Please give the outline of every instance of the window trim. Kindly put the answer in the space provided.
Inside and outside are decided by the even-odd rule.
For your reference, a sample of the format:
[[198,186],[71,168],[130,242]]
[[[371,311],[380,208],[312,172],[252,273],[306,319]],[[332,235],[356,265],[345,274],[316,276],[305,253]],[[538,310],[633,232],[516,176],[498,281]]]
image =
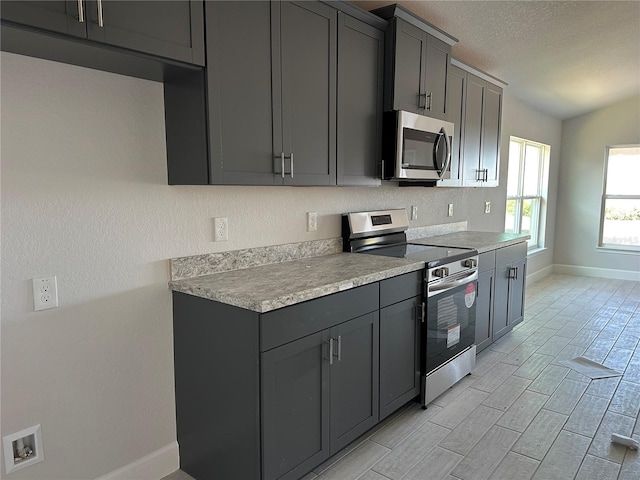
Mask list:
[[531,251],[545,248],[544,236],[546,230],[543,215],[546,217],[547,205],[548,177],[550,158],[550,145],[516,136],[511,135],[509,139],[510,144],[513,141],[521,144],[521,154],[518,161],[519,165],[518,192],[524,191],[524,163],[526,146],[527,144],[541,148],[541,163],[538,173],[538,195],[520,195],[510,196],[507,191],[506,202],[512,200],[516,200],[516,205],[520,205],[519,210],[519,215],[515,215],[514,222],[514,229],[521,234],[522,224],[522,202],[529,199],[537,200],[537,215],[531,217],[532,224],[531,231],[538,233],[535,237],[531,235],[532,244],[528,242],[527,249]]
[[600,206],[600,216],[599,225],[598,242],[596,246],[598,250],[620,253],[627,252],[636,252],[640,251],[640,245],[612,244],[603,242],[606,199],[627,199],[640,200],[640,195],[627,195],[607,194],[606,190],[608,174],[609,152],[613,149],[626,148],[640,148],[640,144],[622,144],[620,145],[606,145],[603,166],[603,175],[602,190]]

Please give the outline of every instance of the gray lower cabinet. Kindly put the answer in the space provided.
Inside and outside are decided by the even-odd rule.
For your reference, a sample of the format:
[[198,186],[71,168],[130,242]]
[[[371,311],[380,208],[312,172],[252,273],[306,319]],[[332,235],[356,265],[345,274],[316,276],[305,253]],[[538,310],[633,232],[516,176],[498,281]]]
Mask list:
[[261,314],[178,292],[173,293],[174,321],[174,351],[177,428],[181,468],[196,479],[285,480],[298,479],[371,428],[379,421],[379,284],[375,283]]
[[380,283],[380,420],[385,418],[419,394],[420,384],[420,331],[423,317],[422,306],[423,271],[409,273],[379,282]]
[[524,318],[524,297],[525,293],[527,242],[517,244],[480,254],[476,322],[476,347],[479,352],[507,333]]

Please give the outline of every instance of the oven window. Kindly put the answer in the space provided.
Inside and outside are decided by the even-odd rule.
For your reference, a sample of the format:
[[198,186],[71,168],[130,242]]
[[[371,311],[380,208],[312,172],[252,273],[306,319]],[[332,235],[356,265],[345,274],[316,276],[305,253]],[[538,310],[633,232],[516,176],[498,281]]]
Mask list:
[[419,169],[426,170],[437,170],[434,160],[434,145],[437,140],[438,135],[433,133],[416,130],[404,127],[403,130],[403,139],[402,162],[403,168]]
[[426,318],[426,333],[423,337],[423,365],[424,373],[428,373],[437,368],[453,357],[475,343],[476,282],[471,282],[427,299]]

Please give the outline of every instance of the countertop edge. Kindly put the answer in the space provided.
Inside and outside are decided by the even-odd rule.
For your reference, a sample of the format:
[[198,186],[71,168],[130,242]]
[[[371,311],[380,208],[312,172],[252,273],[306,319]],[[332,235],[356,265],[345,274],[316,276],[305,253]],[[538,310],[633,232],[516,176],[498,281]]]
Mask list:
[[256,301],[234,295],[224,294],[199,287],[190,285],[183,280],[169,282],[170,290],[216,301],[260,313],[265,313],[282,308],[347,290],[415,271],[424,269],[424,262],[416,262],[409,264],[391,268],[359,276],[280,296],[270,300]]

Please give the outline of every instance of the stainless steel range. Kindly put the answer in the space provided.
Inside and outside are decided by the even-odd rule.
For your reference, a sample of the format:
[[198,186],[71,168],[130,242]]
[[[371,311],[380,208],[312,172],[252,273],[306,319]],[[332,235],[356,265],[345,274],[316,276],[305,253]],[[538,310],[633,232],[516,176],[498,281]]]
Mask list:
[[421,401],[423,408],[475,368],[475,326],[478,254],[477,250],[424,245],[424,240],[419,244],[413,244],[407,240],[408,218],[405,208],[381,211],[347,213],[343,215],[342,227],[343,239],[343,251],[405,258],[425,262],[422,308],[422,328],[420,333],[421,357]]

